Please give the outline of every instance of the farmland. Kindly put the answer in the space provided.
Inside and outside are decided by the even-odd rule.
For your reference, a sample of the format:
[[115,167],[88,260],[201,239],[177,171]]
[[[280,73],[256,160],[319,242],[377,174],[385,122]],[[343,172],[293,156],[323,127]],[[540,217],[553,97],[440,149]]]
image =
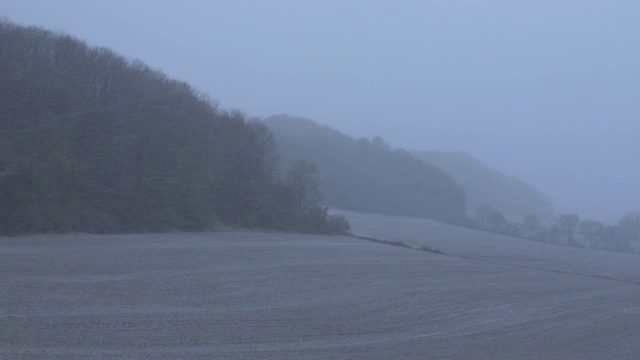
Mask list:
[[[427,220],[347,213],[355,233],[406,244],[411,247],[392,246],[349,237],[244,232],[111,235],[46,235],[0,239],[0,358],[20,359],[117,358],[181,359],[294,358],[314,359],[461,358],[486,359],[575,359],[634,358],[640,351],[639,256],[556,246],[462,229]],[[443,254],[419,250],[425,245],[440,250]]]

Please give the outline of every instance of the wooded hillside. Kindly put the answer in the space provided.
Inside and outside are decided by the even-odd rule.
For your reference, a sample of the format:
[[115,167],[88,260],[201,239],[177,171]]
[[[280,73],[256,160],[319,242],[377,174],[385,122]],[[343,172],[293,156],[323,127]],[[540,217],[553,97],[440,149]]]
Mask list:
[[520,218],[532,215],[544,220],[554,220],[555,212],[553,206],[548,198],[537,189],[521,180],[492,169],[481,161],[466,153],[461,152],[417,151],[412,153],[418,158],[447,172],[466,190],[469,210],[472,214],[480,205],[489,205],[509,216]]
[[275,145],[270,132],[263,123],[247,120],[242,114],[219,109],[215,103],[185,83],[171,79],[141,62],[127,59],[108,49],[90,47],[69,35],[58,34],[34,27],[23,27],[6,20],[0,20],[0,234],[79,231],[88,232],[113,232],[199,230],[212,229],[221,224],[253,228],[268,228],[314,232],[331,232],[326,211],[316,205],[296,202],[295,185],[276,179]]
[[429,218],[451,223],[461,224],[465,222],[466,200],[464,190],[446,173],[413,157],[410,153],[401,149],[393,149],[380,138],[356,140],[331,128],[320,125],[310,120],[281,115],[265,118],[265,123],[273,130],[278,144],[279,154],[285,164],[301,159],[306,159],[316,164],[320,175],[320,187],[324,196],[324,203],[328,206],[350,210],[386,214],[415,216]]

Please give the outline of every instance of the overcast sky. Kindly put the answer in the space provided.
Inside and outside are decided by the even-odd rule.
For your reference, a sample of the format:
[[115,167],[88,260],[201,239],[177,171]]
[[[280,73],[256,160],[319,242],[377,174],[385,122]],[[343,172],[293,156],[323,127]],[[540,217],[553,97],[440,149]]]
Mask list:
[[107,46],[128,57],[137,58],[173,77],[188,82],[217,100],[222,107],[238,109],[253,117],[285,113],[308,118],[357,137],[383,136],[392,146],[418,150],[466,151],[499,170],[529,182],[549,196],[560,213],[575,212],[584,217],[612,222],[630,210],[640,209],[640,1],[591,0],[467,1],[363,1],[256,0],[202,1],[118,0],[100,1],[78,0],[1,0],[0,15],[18,23],[67,32],[92,45]]

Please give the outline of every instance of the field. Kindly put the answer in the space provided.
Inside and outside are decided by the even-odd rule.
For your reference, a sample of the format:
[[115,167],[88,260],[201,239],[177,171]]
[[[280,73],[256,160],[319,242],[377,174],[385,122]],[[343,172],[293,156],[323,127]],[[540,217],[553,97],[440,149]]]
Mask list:
[[[387,245],[355,238],[263,233],[209,233],[37,236],[0,239],[0,359],[105,359],[109,358],[198,359],[635,359],[640,353],[640,256],[556,246],[462,229],[420,219],[346,213],[356,233],[393,241],[400,241],[412,248]],[[445,253],[422,252],[423,244]]]

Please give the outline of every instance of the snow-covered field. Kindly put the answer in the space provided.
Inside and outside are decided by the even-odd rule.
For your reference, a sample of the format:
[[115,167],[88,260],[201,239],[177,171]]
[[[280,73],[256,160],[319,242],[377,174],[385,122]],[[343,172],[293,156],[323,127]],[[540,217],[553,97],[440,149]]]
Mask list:
[[538,242],[480,231],[457,227],[430,220],[416,218],[376,215],[334,210],[334,212],[348,217],[354,233],[391,241],[400,241],[417,249],[425,245],[449,254],[516,266],[605,277],[632,282],[640,285],[640,255],[599,251],[583,249]]
[[347,213],[355,233],[402,241],[419,249],[424,244],[445,251],[444,255],[351,238],[254,233],[203,233],[136,235],[79,235],[0,238],[0,359],[146,358],[151,359],[533,359],[635,359],[640,357],[640,256],[576,249],[532,242],[456,228],[426,220]]

